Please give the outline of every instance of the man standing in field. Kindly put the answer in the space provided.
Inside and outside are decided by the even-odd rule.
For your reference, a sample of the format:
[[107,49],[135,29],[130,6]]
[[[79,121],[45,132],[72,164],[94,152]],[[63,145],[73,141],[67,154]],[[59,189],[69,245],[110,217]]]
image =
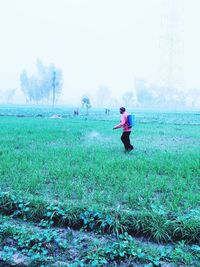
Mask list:
[[121,107],[120,110],[121,117],[121,121],[120,124],[117,125],[113,127],[113,129],[122,128],[123,128],[123,132],[121,136],[121,140],[124,145],[125,151],[126,152],[128,152],[134,149],[134,148],[130,143],[130,137],[131,131],[131,127],[129,127],[128,122],[128,115],[125,108],[123,107]]

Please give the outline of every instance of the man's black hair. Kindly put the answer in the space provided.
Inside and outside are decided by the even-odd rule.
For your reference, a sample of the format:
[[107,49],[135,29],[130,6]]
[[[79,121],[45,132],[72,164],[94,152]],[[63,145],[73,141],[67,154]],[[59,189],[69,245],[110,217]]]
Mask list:
[[120,109],[120,113],[121,111],[122,113],[126,111],[127,110],[123,107],[121,107]]

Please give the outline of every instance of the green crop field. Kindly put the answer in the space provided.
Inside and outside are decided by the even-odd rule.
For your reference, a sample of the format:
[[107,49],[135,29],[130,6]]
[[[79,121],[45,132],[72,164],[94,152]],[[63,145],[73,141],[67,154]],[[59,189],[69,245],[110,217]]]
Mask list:
[[[135,112],[136,124],[130,137],[135,149],[129,153],[124,153],[120,138],[121,130],[111,130],[119,121],[119,115],[117,110],[111,110],[110,115],[104,115],[104,110],[92,110],[87,117],[83,113],[77,117],[72,116],[72,110],[60,108],[53,112],[46,109],[7,108],[0,108],[0,163],[0,188],[1,216],[9,216],[30,221],[41,221],[49,222],[53,225],[67,225],[73,228],[109,234],[114,233],[121,234],[125,232],[133,236],[142,236],[158,242],[185,242],[196,246],[196,250],[200,249],[200,125],[200,113],[171,113]],[[53,119],[49,118],[54,112],[61,115],[63,119]],[[183,261],[187,266],[195,266]],[[87,266],[102,266],[99,264]],[[29,117],[18,116],[24,114]]]

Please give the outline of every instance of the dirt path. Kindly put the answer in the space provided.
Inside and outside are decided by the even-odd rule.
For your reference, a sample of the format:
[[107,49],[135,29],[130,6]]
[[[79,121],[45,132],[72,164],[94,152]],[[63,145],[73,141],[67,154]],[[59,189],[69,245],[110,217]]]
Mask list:
[[[0,266],[22,266],[68,266],[72,267],[93,266],[117,266],[121,267],[130,266],[138,267],[145,266],[151,267],[156,266],[168,267],[181,266],[198,266],[195,259],[190,263],[184,262],[184,257],[183,252],[188,253],[189,249],[182,245],[176,246],[172,244],[159,244],[151,242],[143,238],[133,238],[127,235],[121,235],[117,237],[113,235],[107,235],[97,234],[93,232],[77,231],[67,228],[49,227],[43,220],[40,224],[32,223],[17,219],[13,219],[4,216],[0,218]],[[191,253],[189,254],[191,258]]]

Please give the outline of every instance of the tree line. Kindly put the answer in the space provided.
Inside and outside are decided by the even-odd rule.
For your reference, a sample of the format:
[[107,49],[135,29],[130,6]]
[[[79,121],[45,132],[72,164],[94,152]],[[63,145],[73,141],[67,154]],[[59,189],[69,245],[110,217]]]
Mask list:
[[[135,78],[134,88],[123,93],[118,98],[114,97],[110,89],[105,85],[101,85],[95,93],[82,96],[80,100],[82,107],[85,107],[87,111],[92,106],[108,108],[111,107],[117,107],[121,105],[128,107],[155,108],[199,108],[200,99],[199,90],[194,88],[186,91],[175,88],[170,88],[153,84],[149,84],[142,78]],[[29,75],[26,70],[23,70],[20,75],[20,79],[21,89],[26,99],[26,103],[40,103],[46,101],[46,103],[52,103],[53,106],[58,99],[62,90],[63,84],[63,75],[62,70],[58,68],[53,64],[46,66],[39,60],[37,60],[35,74]],[[2,96],[1,98],[8,103],[13,99],[17,88],[12,88],[0,93]]]

